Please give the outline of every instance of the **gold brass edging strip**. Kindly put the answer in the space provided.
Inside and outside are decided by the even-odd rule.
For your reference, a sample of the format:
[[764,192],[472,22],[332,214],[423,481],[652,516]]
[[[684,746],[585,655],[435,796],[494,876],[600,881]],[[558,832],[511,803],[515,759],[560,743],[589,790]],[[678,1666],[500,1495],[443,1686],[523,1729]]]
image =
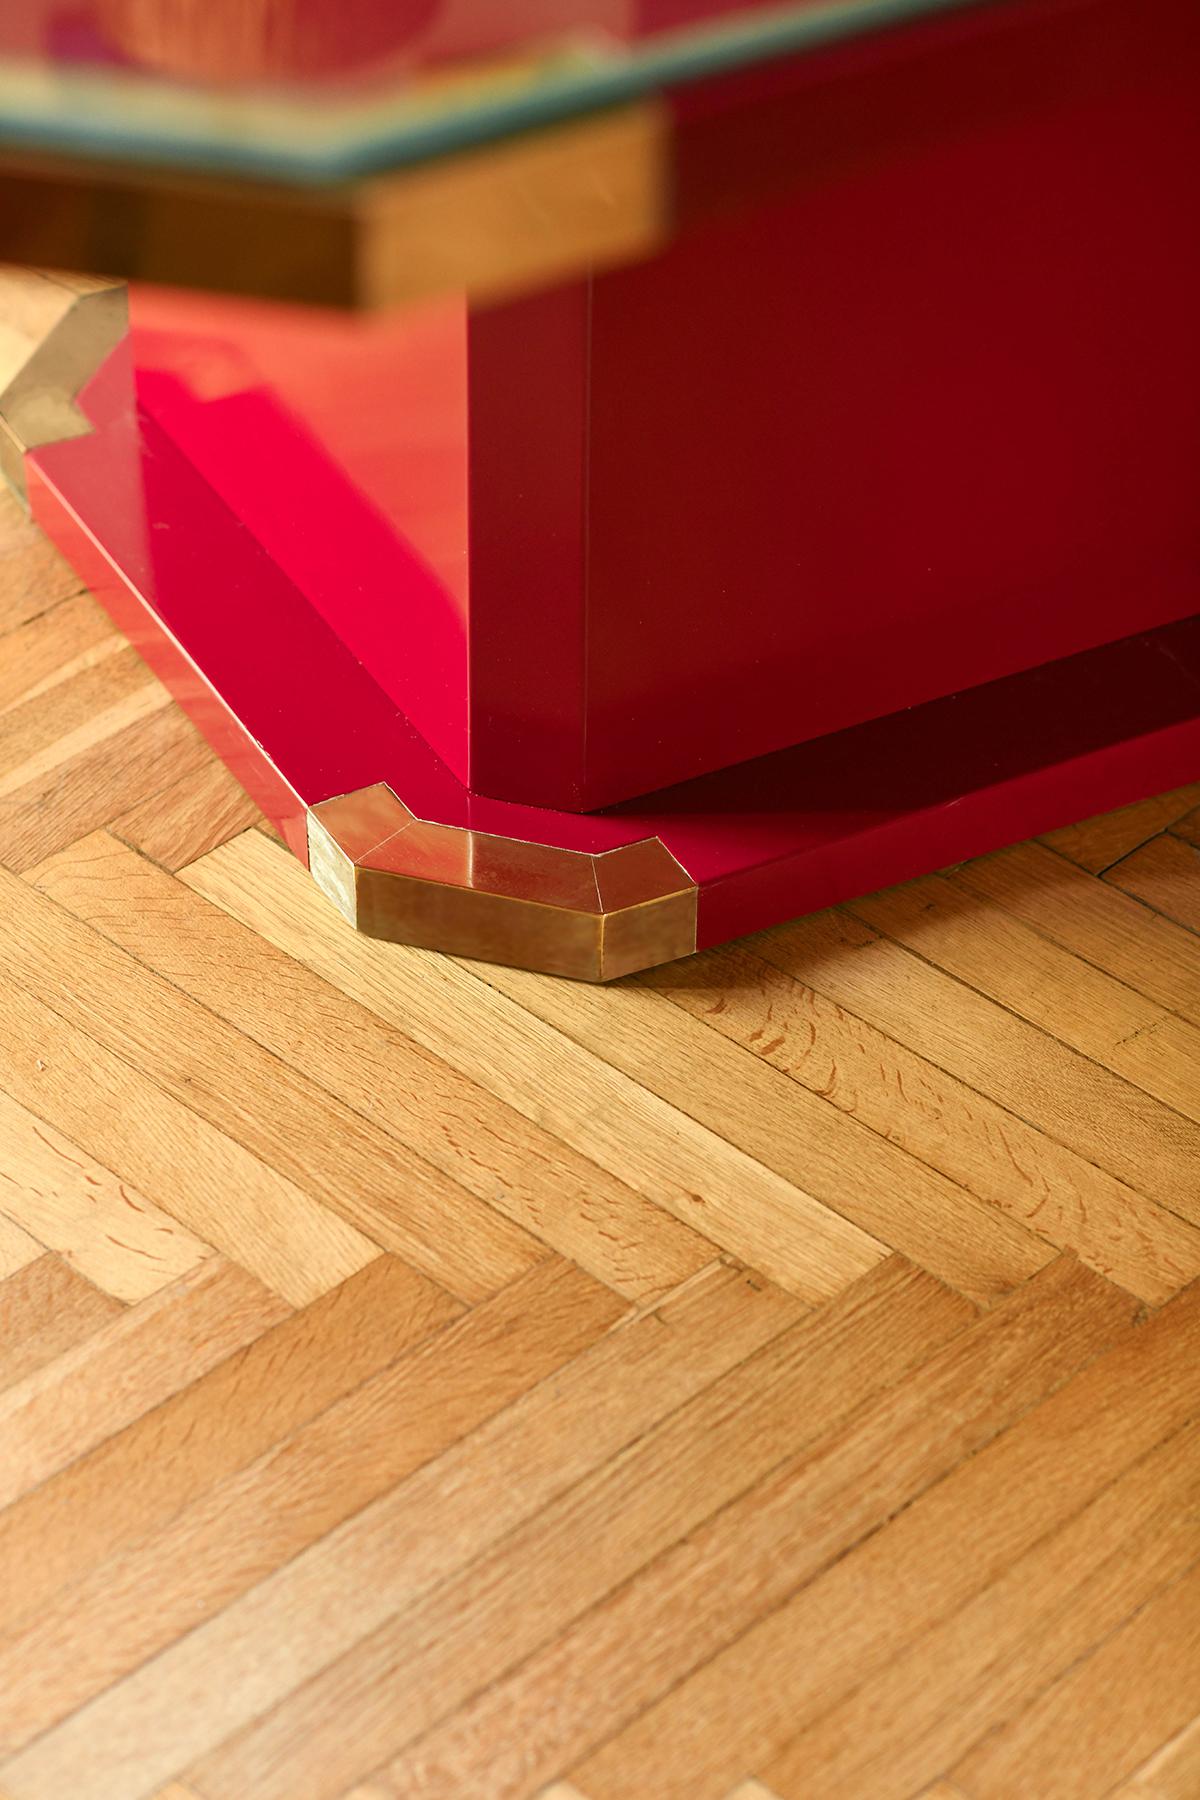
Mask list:
[[597,855],[418,820],[385,784],[375,784],[308,809],[309,867],[317,884],[355,928],[371,936],[576,979],[605,981],[693,953],[696,946],[697,886],[657,837]]

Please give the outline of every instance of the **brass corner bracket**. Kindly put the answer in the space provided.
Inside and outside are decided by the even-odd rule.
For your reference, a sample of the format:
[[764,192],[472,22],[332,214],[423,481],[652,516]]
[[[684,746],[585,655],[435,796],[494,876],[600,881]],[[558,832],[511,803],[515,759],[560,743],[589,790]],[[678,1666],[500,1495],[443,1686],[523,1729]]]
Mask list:
[[123,283],[0,265],[0,473],[24,502],[26,498],[24,459],[26,450],[89,432],[91,425],[75,402],[78,393],[124,336],[128,326],[127,294]]
[[696,947],[697,886],[657,837],[596,854],[523,841],[418,819],[383,782],[309,808],[307,824],[310,870],[317,884],[354,927],[370,936],[581,980],[604,981],[692,953]]

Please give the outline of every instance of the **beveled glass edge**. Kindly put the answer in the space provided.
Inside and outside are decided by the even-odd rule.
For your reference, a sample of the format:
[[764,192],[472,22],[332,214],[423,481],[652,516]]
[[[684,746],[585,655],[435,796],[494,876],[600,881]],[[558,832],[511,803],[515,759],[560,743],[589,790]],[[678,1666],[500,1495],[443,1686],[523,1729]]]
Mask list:
[[[559,56],[539,59],[537,84],[514,90],[510,79],[482,98],[477,82],[465,83],[462,105],[414,105],[411,94],[363,104],[322,105],[320,88],[297,89],[295,99],[256,96],[245,101],[214,89],[199,100],[177,85],[144,76],[119,83],[110,76],[11,61],[7,79],[0,59],[0,147],[118,160],[306,184],[338,182],[404,167],[660,92],[935,14],[989,4],[996,0],[827,0],[817,6],[801,3],[676,29],[628,52],[566,41]],[[220,117],[220,132],[185,123],[165,129],[164,116],[187,121],[204,110]],[[104,124],[88,118],[88,105],[99,103],[108,111]],[[144,93],[149,121],[139,126],[136,105]]]

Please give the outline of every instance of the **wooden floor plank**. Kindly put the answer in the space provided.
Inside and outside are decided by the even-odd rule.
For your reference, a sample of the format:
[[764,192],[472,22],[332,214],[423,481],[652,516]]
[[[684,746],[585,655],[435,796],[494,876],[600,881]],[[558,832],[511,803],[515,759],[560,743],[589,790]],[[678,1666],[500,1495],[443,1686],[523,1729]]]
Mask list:
[[113,821],[112,830],[116,836],[168,870],[175,871],[261,821],[258,810],[223,764],[209,760],[157,794],[150,795]]
[[[0,1561],[10,1573],[0,1597],[0,1632],[7,1632],[69,1580],[151,1533],[212,1485],[250,1463],[397,1358],[403,1350],[455,1317],[461,1308],[442,1291],[392,1257],[382,1257],[304,1310],[286,1317],[141,1416],[0,1515]],[[128,1506],[131,1491],[139,1495],[136,1511]]]
[[[974,1743],[1029,1702],[1128,1616],[1200,1558],[1200,1425],[1193,1424],[1142,1459],[1065,1526],[1047,1535],[963,1609],[928,1629],[911,1649],[785,1746],[763,1771],[786,1800],[906,1800],[933,1772],[954,1764]],[[1022,1792],[1019,1781],[1005,1791]]]
[[[25,990],[0,977],[0,1083],[17,1101],[75,1141],[84,1140],[108,1167],[199,1236],[243,1264],[295,1304],[305,1304],[378,1255],[378,1246],[166,1091],[153,1075],[140,1072]],[[126,1021],[115,1010],[103,1023],[123,1033]]]
[[34,620],[62,601],[79,594],[82,586],[78,577],[24,512],[16,498],[5,488],[0,487],[0,632],[8,633]]
[[[953,877],[931,876],[880,896],[852,903],[849,911],[978,992],[983,994],[1195,1122],[1200,1120],[1200,1030],[1011,916],[999,916]],[[1200,1135],[1195,1148],[1200,1163]]]
[[680,1009],[668,1006],[645,984],[583,989],[520,971],[473,964],[476,976],[669,1103],[876,1236],[886,1230],[889,1244],[963,1292],[987,1302],[1049,1262],[1052,1250],[1005,1216],[980,1205],[969,1194],[859,1120],[729,1043],[716,1041]]
[[126,643],[97,605],[84,594],[61,601],[23,628],[0,638],[0,715],[16,705],[42,697],[58,686],[126,649]]
[[1095,1651],[1066,1672],[1025,1711],[956,1766],[955,1777],[978,1800],[1006,1800],[1014,1793],[1034,1791],[1052,1800],[1089,1800],[1115,1778],[1132,1772],[1156,1746],[1191,1722],[1200,1708],[1200,1560],[1154,1597]]
[[1161,1105],[1095,1063],[844,911],[815,915],[748,940],[754,952],[859,1015],[1056,1140],[1192,1223],[1200,1223],[1200,1198],[1195,1177],[1200,1151],[1200,1127]]
[[0,1428],[6,1450],[0,1465],[0,1504],[7,1505],[66,1467],[286,1315],[288,1306],[251,1276],[217,1258],[211,1258],[174,1285],[116,1316],[73,1348],[0,1395]]
[[1172,825],[1200,803],[1200,784],[1192,784],[1047,834],[1043,842],[1090,873],[1099,874]]
[[[295,1431],[283,1443],[200,1495],[159,1529],[55,1593],[65,1560],[25,1573],[22,1592],[26,1626],[8,1632],[0,1649],[0,1742],[19,1747],[152,1657],[363,1509],[580,1354],[615,1323],[622,1305],[610,1291],[557,1260],[540,1264],[509,1288],[481,1303],[432,1341],[424,1342]],[[162,1569],[187,1570],[187,1580],[162,1582]]]
[[78,1275],[56,1256],[45,1254],[0,1283],[0,1389],[7,1388],[82,1341],[112,1317],[123,1312],[120,1304]]
[[[576,1484],[497,1546],[391,1620],[194,1770],[195,1780],[213,1800],[253,1793],[265,1800],[324,1800],[355,1775],[367,1772],[559,1632],[658,1554],[768,1472],[775,1463],[820,1439],[860,1404],[887,1387],[966,1325],[973,1309],[898,1258],[865,1276],[828,1307],[793,1326],[648,1430],[620,1456]],[[555,1573],[530,1596],[529,1569],[539,1564]]]
[[1112,1791],[1114,1800],[1192,1800],[1200,1790],[1200,1716],[1197,1716],[1174,1737],[1154,1752],[1128,1780]]
[[1105,879],[1128,894],[1142,901],[1167,918],[1194,932],[1200,932],[1200,847],[1165,832],[1107,871]]
[[[658,1792],[636,1754],[619,1768],[598,1757],[573,1770],[576,1760],[681,1681],[803,1581],[1009,1424],[1036,1399],[1128,1328],[1129,1301],[1071,1260],[1051,1266],[920,1365],[906,1383],[878,1397],[817,1445],[802,1450],[659,1557],[536,1655],[496,1683],[389,1764],[385,1781],[393,1794],[508,1796],[562,1772],[596,1795]],[[747,1763],[744,1759],[722,1780],[721,1792]],[[704,1596],[699,1606],[688,1605],[687,1594]]]
[[764,1768],[805,1723],[826,1710],[1055,1527],[1069,1519],[1115,1476],[1194,1416],[1199,1393],[1200,1287],[1194,1286],[940,1481],[847,1554],[762,1617],[743,1635],[581,1765],[577,1778],[601,1800],[617,1800],[636,1769],[640,1795],[715,1800],[743,1769]]
[[0,797],[0,863],[19,873],[109,821],[114,813],[123,811],[205,763],[210,754],[194,728],[175,707],[153,704],[155,690],[150,686],[136,694],[120,716],[115,708],[104,715],[103,728],[89,721],[82,726],[78,738],[68,746],[65,739],[50,753],[43,771]]
[[0,1141],[4,1146],[4,1160],[0,1167],[0,1210],[52,1249],[95,1286],[128,1303],[144,1298],[185,1273],[212,1252],[209,1246],[45,1122],[0,1091]]
[[[471,1226],[454,1289],[469,1298],[502,1285],[543,1252],[520,1229],[479,1203],[415,1155],[405,1158],[401,1175],[394,1145],[372,1120],[341,1103],[300,1071],[283,1063],[48,899],[0,873],[0,921],[21,919],[20,945],[8,957],[0,947],[0,966],[77,1026],[102,1037],[105,1047],[189,1108],[308,1198],[304,1212],[333,1234],[333,1245],[355,1261],[338,1271],[338,1280],[366,1259],[368,1248],[407,1220],[406,1190],[440,1205],[433,1229],[404,1233],[409,1258],[448,1276],[454,1248],[442,1244],[451,1222]],[[69,987],[62,980],[62,968],[77,962],[81,971]]]
[[113,733],[168,705],[167,697],[134,650],[122,641],[116,654],[62,682],[51,707],[37,694],[6,710],[0,717],[0,799],[12,794]]
[[0,1210],[0,1280],[5,1279],[19,1271],[44,1253],[45,1247],[8,1217],[4,1212]]
[[448,958],[353,937],[289,855],[251,831],[183,872],[187,883],[388,1021],[399,1024],[434,1054],[474,1077],[527,1117],[537,1120],[681,1221],[807,1300],[828,1296],[886,1255],[876,1240],[612,1066],[538,1020]]
[[812,988],[736,945],[654,971],[645,982],[671,1001],[942,1172],[983,1201],[1016,1218],[1143,1299],[1157,1305],[1200,1273],[1200,1232],[1073,1151],[1050,1140],[1031,1125]]
[[[242,925],[104,834],[97,834],[30,873],[36,885],[243,1034],[389,1133],[397,1142],[558,1252],[571,1256],[629,1298],[644,1300],[667,1291],[713,1259],[714,1249],[702,1236],[664,1214],[627,1185],[473,1082]],[[425,1214],[417,1212],[418,1193],[410,1191],[406,1204],[422,1266],[435,1273],[462,1240],[472,1243],[489,1217],[459,1192],[433,1196]],[[452,1264],[443,1277],[459,1292],[476,1292]]]
[[415,1473],[237,1601],[4,1764],[3,1775],[19,1800],[71,1787],[76,1800],[99,1800],[149,1788],[183,1760],[208,1752],[376,1628],[385,1618],[512,1529],[662,1416],[796,1319],[797,1302],[752,1284],[741,1270],[718,1268],[662,1307],[611,1333],[560,1372]]
[[1011,912],[1058,944],[1195,1024],[1200,1024],[1200,946],[1195,935],[1121,892],[1112,884],[1091,879],[1064,858],[1030,842],[966,864],[954,870],[953,884]]

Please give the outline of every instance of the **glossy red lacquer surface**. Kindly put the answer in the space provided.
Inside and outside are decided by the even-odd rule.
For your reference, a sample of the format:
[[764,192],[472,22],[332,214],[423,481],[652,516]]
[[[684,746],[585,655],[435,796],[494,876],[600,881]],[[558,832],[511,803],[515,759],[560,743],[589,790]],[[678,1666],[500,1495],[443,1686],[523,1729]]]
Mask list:
[[[1200,125],[1197,25],[1180,0],[1163,0],[1148,34],[1126,0],[1039,0],[949,16],[677,95],[680,239],[648,263],[477,313],[469,326],[459,301],[375,320],[137,289],[132,308],[141,403],[460,780],[493,795],[583,810],[1135,631],[1195,607],[1200,536],[1191,474],[1200,460],[1199,241],[1190,224]],[[774,181],[782,196],[747,213],[736,201]]]
[[[1200,142],[1200,14],[1192,0],[1164,0],[1149,13],[1135,0],[1041,0],[959,13],[677,96],[679,238],[653,260],[483,313],[471,321],[472,653],[470,781],[491,794],[588,809],[1187,615],[1199,598],[1200,234],[1195,229]],[[775,187],[771,204],[738,211],[748,187]]]
[[91,435],[44,448],[29,458],[30,495],[37,516],[301,855],[304,807],[383,779],[420,817],[533,841],[596,851],[657,834],[700,886],[699,942],[707,944],[1194,777],[1200,767],[1200,619],[1180,623],[677,787],[589,818],[495,801],[469,794],[156,422],[133,411],[128,366],[117,356],[85,398],[97,428]]
[[135,287],[131,293],[132,336],[141,406],[156,420],[339,637],[460,777],[467,778],[467,488],[465,310],[460,300],[374,319]]

